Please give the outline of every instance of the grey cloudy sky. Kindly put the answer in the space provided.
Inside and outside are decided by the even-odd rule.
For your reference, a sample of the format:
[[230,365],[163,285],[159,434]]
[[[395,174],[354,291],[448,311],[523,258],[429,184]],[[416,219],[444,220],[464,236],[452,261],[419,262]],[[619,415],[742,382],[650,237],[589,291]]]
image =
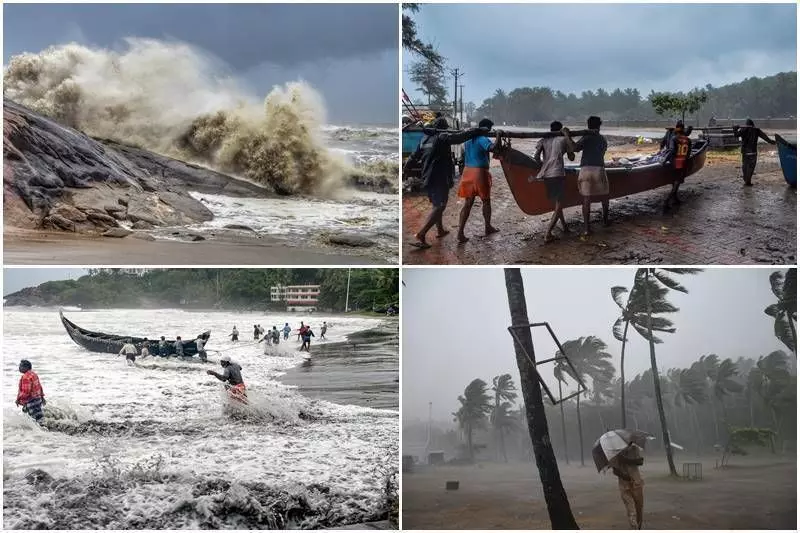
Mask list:
[[[490,383],[495,375],[510,373],[519,386],[519,378],[512,341],[507,329],[510,323],[503,268],[487,269],[405,269],[402,300],[403,326],[402,360],[403,416],[406,420],[427,419],[428,401],[432,402],[434,420],[449,422],[458,406],[457,398],[475,377]],[[690,294],[672,293],[669,298],[681,310],[670,317],[677,328],[676,334],[664,335],[664,343],[655,347],[660,370],[687,366],[703,355],[714,353],[721,358],[758,357],[779,349],[788,350],[773,335],[773,320],[762,311],[775,300],[770,288],[769,276],[776,268],[710,269],[697,275],[681,277]],[[522,269],[529,315],[532,322],[548,321],[561,342],[582,336],[595,335],[607,342],[615,368],[619,368],[620,343],[614,339],[611,329],[619,311],[610,294],[610,287],[617,285],[630,287],[635,270],[630,268],[580,269],[540,269]],[[626,351],[626,379],[649,368],[649,346],[643,339],[631,330]],[[546,332],[537,328],[534,334],[534,346],[539,359],[552,358],[557,348]],[[550,363],[539,367],[550,387],[557,390]]]
[[67,268],[3,268],[3,296],[16,292],[24,288],[32,286],[36,286],[47,281],[71,279],[76,279],[88,273],[87,269]]
[[191,44],[222,60],[236,76],[241,78],[263,96],[272,86],[301,78],[310,83],[322,93],[327,103],[330,122],[344,123],[396,124],[398,91],[398,8],[395,4],[61,4],[6,4],[4,8],[4,62],[22,51],[39,52],[48,46],[70,42],[106,48],[120,47],[124,38],[134,37],[176,40]]
[[[633,87],[646,94],[652,90],[686,90],[709,83],[716,86],[740,81],[748,77],[769,75],[784,71],[796,71],[796,4],[742,4],[693,5],[689,4],[472,4],[424,5],[414,16],[421,39],[434,44],[452,67],[458,67],[465,72],[463,98],[479,105],[498,88],[508,91],[525,86],[546,86],[566,92]],[[404,51],[404,87],[411,96],[414,87],[408,78],[407,69],[414,57]],[[448,87],[452,99],[452,80],[451,76]]]

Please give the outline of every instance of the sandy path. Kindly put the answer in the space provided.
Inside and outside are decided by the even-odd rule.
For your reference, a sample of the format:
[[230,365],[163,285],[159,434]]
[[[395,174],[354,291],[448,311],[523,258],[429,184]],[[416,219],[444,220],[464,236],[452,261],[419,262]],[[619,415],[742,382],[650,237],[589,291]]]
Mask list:
[[4,235],[4,265],[166,265],[299,265],[376,264],[382,262],[375,258],[355,253],[347,254],[328,248],[305,248],[286,246],[282,241],[265,239],[234,241],[218,241],[210,240],[195,242],[148,241],[132,238],[117,239],[102,237],[90,237],[54,232],[14,232],[7,229]]
[[[669,479],[665,463],[646,463],[642,471],[645,480],[644,529],[796,529],[796,463],[764,458],[762,462],[735,457],[728,469],[714,470],[714,459],[703,460],[703,481],[688,481]],[[403,529],[551,529],[537,471],[533,463],[518,464],[482,464],[467,466],[422,467],[417,471],[403,474]],[[582,529],[629,529],[614,475],[599,475],[592,466],[580,467],[563,465],[559,467],[575,519]],[[445,491],[446,480],[460,480],[459,491]]]

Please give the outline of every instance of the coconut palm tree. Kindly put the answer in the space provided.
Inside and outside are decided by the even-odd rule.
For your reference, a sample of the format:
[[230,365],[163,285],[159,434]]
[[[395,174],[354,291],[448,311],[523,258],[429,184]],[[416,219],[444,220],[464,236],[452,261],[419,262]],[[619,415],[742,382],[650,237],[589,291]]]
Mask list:
[[773,272],[770,277],[771,290],[779,302],[770,305],[764,310],[766,314],[774,318],[774,329],[776,337],[787,346],[796,357],[797,353],[797,333],[796,329],[797,311],[797,294],[796,277],[797,269],[787,269],[786,275],[779,271]]
[[[616,286],[611,288],[612,298],[621,310],[621,314],[615,322],[612,328],[614,337],[622,343],[620,364],[621,386],[620,394],[621,398],[621,427],[627,427],[624,366],[628,329],[631,324],[646,340],[650,340],[650,332],[647,328],[648,324],[647,303],[641,286],[634,285],[634,289],[630,294],[625,286]],[[651,293],[651,307],[655,314],[677,312],[676,308],[665,299],[668,289],[661,287]],[[653,317],[652,330],[668,333],[674,333],[675,329],[671,321],[663,317]],[[662,343],[660,339],[653,337],[654,343]],[[624,294],[628,294],[628,299],[624,300]]]
[[566,376],[564,370],[567,366],[561,361],[556,361],[553,372],[558,384],[559,400],[559,407],[561,422],[562,439],[564,450],[564,459],[566,464],[569,465],[568,441],[567,436],[563,400],[563,390],[562,383],[566,383]]
[[[636,271],[633,291],[642,290],[644,295],[647,319],[645,328],[637,327],[637,323],[633,323],[635,329],[641,334],[644,333],[639,329],[646,329],[647,333],[645,337],[649,341],[651,367],[653,374],[654,393],[669,467],[671,476],[678,476],[674,463],[664,408],[657,365],[655,349],[656,340],[653,336],[653,331],[661,322],[654,319],[653,314],[658,312],[654,304],[658,299],[659,291],[665,289],[688,293],[688,290],[670,276],[679,275],[695,274],[701,271],[700,269],[673,269],[641,268]],[[661,299],[666,302],[664,295]]]
[[672,398],[672,404],[679,409],[685,409],[689,414],[689,424],[695,426],[692,432],[700,440],[698,445],[702,447],[702,440],[701,431],[697,417],[696,406],[705,403],[708,397],[705,378],[705,374],[696,363],[687,369],[671,369],[667,372]]
[[[609,384],[614,375],[614,367],[610,361],[612,357],[610,353],[606,352],[607,346],[602,340],[594,336],[588,336],[566,341],[562,345],[566,356],[574,369],[574,372],[564,359],[556,360],[556,367],[560,373],[555,377],[561,381],[566,373],[578,381],[584,382],[586,378],[591,378],[593,382],[593,387],[603,388],[599,383]],[[576,401],[581,465],[585,466],[583,442],[582,423],[580,412],[580,401],[582,394],[578,394]],[[557,351],[555,357],[562,357],[561,351]]]
[[551,443],[538,373],[535,363],[535,358],[522,277],[519,268],[505,268],[504,272],[512,326],[518,328],[520,342],[514,342],[515,355],[519,370],[527,424],[542,485],[543,493],[547,506],[552,529],[578,529],[577,525],[561,480],[558,466]]
[[760,357],[755,366],[750,372],[749,379],[755,391],[769,410],[772,416],[776,434],[781,435],[781,421],[780,411],[787,407],[791,409],[796,409],[796,377],[792,376],[789,370],[790,359],[785,352],[779,350],[771,352],[768,356]]
[[467,442],[468,453],[470,460],[474,460],[473,435],[473,430],[485,427],[486,420],[486,416],[492,409],[491,397],[487,394],[487,383],[480,379],[474,379],[465,389],[463,395],[458,397],[461,406],[457,412],[453,413],[466,438]]
[[508,432],[518,427],[512,411],[513,407],[513,403],[517,397],[512,377],[509,373],[493,377],[493,383],[492,390],[494,394],[494,403],[490,417],[490,421],[494,431],[495,439],[498,443],[505,462],[508,462],[505,446],[504,433]]

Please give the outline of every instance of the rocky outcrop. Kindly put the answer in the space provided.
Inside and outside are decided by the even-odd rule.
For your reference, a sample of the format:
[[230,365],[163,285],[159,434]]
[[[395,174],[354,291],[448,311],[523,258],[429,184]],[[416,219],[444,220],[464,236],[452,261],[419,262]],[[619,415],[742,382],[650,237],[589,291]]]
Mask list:
[[4,99],[4,196],[5,222],[7,226],[31,229],[53,229],[71,232],[122,235],[122,231],[108,231],[123,226],[145,230],[160,226],[181,226],[211,220],[214,216],[206,206],[189,195],[189,191],[244,197],[275,196],[271,192],[257,185],[201,167],[110,141],[93,139],[76,130],[63,126],[12,101]]

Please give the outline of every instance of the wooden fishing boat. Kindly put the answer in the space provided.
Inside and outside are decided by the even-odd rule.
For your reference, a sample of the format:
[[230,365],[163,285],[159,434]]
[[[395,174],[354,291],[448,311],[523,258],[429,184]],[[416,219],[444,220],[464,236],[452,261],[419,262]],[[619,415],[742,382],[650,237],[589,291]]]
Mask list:
[[796,187],[797,171],[797,144],[789,141],[777,134],[775,134],[780,162],[784,177],[787,183],[792,187]]
[[[64,316],[63,312],[59,312],[60,318],[68,334],[75,343],[88,350],[94,352],[118,354],[129,338],[137,349],[141,350],[145,337],[122,335],[115,335],[95,332],[79,327]],[[194,341],[198,336],[183,338],[183,355],[187,357],[197,355],[197,347]],[[159,336],[149,339],[151,354],[157,355],[157,347]],[[174,340],[167,340],[168,355],[175,356]],[[210,330],[199,335],[206,344],[210,336]]]
[[[509,187],[516,202],[523,212],[530,215],[538,215],[553,211],[553,204],[547,197],[544,180],[535,177],[542,166],[531,157],[513,148],[505,148],[498,155]],[[676,178],[676,170],[658,162],[650,164],[617,166],[608,165],[606,171],[609,181],[610,199],[619,198],[672,184]],[[583,205],[578,190],[577,179],[579,167],[575,165],[566,165],[566,182],[564,198],[564,207]],[[693,141],[686,176],[693,175],[705,166],[708,141]],[[529,182],[529,177],[535,178]]]

